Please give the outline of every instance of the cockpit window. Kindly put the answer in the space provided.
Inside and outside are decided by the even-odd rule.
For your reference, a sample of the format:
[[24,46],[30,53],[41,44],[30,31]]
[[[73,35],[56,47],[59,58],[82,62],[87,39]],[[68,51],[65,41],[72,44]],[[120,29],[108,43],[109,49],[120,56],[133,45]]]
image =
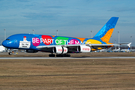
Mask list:
[[11,39],[7,39],[5,40],[9,40]]

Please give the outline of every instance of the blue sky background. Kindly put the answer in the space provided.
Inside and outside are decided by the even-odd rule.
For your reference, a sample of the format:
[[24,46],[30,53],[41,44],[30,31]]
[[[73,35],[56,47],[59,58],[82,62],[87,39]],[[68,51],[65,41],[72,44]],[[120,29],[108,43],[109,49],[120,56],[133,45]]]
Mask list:
[[120,33],[120,41],[123,42],[130,42],[131,40],[131,35],[132,37],[133,44],[135,47],[135,40],[134,42],[135,36],[135,0],[0,0],[0,40],[3,41],[4,39],[4,29],[6,29],[6,35],[7,37],[13,34],[22,33],[32,33],[32,30],[34,30],[36,35],[37,34],[41,34],[56,35],[56,30],[59,30],[58,35],[65,36],[84,37],[88,38],[91,37],[91,30],[93,36],[97,33],[110,18],[114,16],[119,18],[111,39],[110,42],[111,42],[115,43],[115,39],[117,43],[118,41],[118,30]]

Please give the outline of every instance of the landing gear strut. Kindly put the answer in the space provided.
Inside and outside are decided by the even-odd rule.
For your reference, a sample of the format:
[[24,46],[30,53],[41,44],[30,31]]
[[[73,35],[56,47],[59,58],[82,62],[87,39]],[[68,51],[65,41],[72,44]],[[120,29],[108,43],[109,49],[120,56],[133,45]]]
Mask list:
[[12,55],[16,55],[18,53],[15,51],[11,51],[7,54]]
[[10,55],[12,55],[12,52],[7,53]]

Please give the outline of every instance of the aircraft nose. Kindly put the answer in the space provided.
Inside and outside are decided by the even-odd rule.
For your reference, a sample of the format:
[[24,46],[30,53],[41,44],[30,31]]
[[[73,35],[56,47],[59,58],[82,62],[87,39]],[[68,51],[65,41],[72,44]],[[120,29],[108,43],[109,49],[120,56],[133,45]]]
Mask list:
[[8,41],[6,40],[5,39],[2,43],[2,44],[4,47],[8,47]]

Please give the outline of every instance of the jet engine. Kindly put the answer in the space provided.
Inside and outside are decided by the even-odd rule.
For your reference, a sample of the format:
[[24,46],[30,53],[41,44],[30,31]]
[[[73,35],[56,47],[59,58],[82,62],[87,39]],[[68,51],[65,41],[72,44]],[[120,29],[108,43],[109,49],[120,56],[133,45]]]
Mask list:
[[90,52],[91,51],[91,47],[83,45],[78,46],[80,47],[79,50],[79,52],[83,53],[84,52]]
[[68,51],[69,50],[65,47],[58,46],[54,48],[54,53],[61,54],[66,54]]

